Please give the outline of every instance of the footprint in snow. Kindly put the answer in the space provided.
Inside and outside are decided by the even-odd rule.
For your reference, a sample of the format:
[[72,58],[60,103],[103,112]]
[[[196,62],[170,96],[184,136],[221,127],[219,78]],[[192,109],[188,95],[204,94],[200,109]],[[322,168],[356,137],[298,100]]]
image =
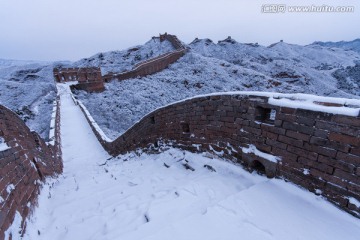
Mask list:
[[128,185],[131,187],[139,185],[137,184],[132,182],[128,182]]

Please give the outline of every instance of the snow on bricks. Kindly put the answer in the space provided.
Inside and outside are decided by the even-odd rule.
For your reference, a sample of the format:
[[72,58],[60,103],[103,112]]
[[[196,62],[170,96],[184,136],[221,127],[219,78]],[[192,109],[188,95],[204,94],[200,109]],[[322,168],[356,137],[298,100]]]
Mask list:
[[36,203],[40,188],[40,184],[46,176],[51,176],[62,172],[62,165],[60,145],[59,124],[59,116],[56,117],[55,126],[57,130],[55,133],[55,145],[47,145],[35,132],[31,132],[21,119],[14,113],[8,109],[0,105],[0,137],[7,148],[1,149],[0,154],[0,239],[4,239],[6,230],[10,227],[17,213],[22,216],[22,222],[19,231],[23,231],[25,227],[24,221]]
[[[99,140],[107,151],[114,156],[123,153],[140,148],[153,149],[163,143],[195,152],[209,151],[242,164],[250,170],[256,170],[270,177],[280,177],[299,185],[317,194],[321,194],[333,203],[359,218],[360,208],[349,201],[349,198],[360,200],[360,117],[343,115],[325,112],[322,105],[322,112],[301,109],[301,100],[296,108],[296,102],[290,107],[269,104],[269,96],[243,95],[234,93],[204,96],[188,99],[159,109],[147,115],[118,138],[112,142],[105,141],[101,134],[96,133],[96,128],[92,127]],[[252,151],[242,151],[251,147]],[[353,109],[351,109],[349,115],[353,115]],[[272,162],[268,159],[278,159]]]

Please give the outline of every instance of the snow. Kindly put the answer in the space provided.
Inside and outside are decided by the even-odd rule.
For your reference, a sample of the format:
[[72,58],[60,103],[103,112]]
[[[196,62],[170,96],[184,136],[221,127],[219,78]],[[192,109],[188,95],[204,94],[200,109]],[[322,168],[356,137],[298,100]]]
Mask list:
[[36,131],[40,136],[46,140],[48,140],[51,117],[52,103],[55,100],[56,92],[53,76],[53,64],[45,62],[24,61],[6,60],[0,59],[0,104],[5,106],[19,115],[30,129]]
[[21,229],[22,218],[21,214],[17,211],[16,210],[15,215],[12,225],[5,231],[5,238],[3,239],[10,239],[10,234],[12,237],[12,239],[21,239],[21,233],[22,227]]
[[[76,93],[77,97],[85,106],[99,126],[110,139],[117,138],[145,115],[165,105],[196,96],[222,92],[272,92],[274,96],[279,96],[276,92],[286,94],[302,93],[290,96],[293,98],[303,98],[306,94],[360,100],[360,89],[359,73],[360,67],[356,67],[360,59],[359,53],[337,49],[331,49],[317,45],[303,46],[284,43],[279,43],[271,47],[247,44],[223,42],[215,44],[206,39],[195,41],[187,46],[191,49],[188,53],[166,69],[155,74],[140,78],[121,81],[114,81],[105,84],[106,90],[102,93],[88,93],[81,91]],[[315,104],[309,100],[302,108],[306,109],[354,116],[359,113],[359,103],[354,108],[347,106],[351,103],[343,107],[329,107]],[[269,99],[276,105],[293,106],[302,107],[301,101],[287,100],[285,95],[282,99]],[[109,56],[116,57],[116,53],[108,52]],[[139,49],[137,54],[144,55],[143,50]],[[336,71],[346,71],[343,73],[334,75]],[[124,68],[119,67],[117,72]]]
[[5,138],[0,137],[0,151],[4,151],[8,149],[10,149],[10,148],[6,143],[4,139]]
[[83,109],[85,113],[92,125],[99,134],[102,139],[103,140],[107,142],[111,142],[112,140],[105,135],[105,134],[95,121],[90,114],[84,105],[79,101],[78,100],[78,105]]
[[224,155],[224,151],[223,150],[219,151],[214,150],[212,146],[210,144],[209,146],[209,150],[213,152],[217,155],[219,156],[223,156]]
[[346,41],[334,42],[320,42],[318,41],[313,43],[313,45],[318,45],[331,48],[342,48],[346,50],[350,50],[355,51],[360,53],[360,39],[355,39],[355,40],[347,42]]
[[[360,233],[360,223],[357,219],[333,206],[322,198],[296,186],[279,179],[270,179],[245,171],[239,166],[221,159],[208,158],[206,154],[196,154],[172,148],[165,149],[159,154],[147,154],[139,152],[133,152],[113,158],[106,153],[97,140],[80,109],[73,102],[64,85],[58,85],[61,96],[61,119],[64,172],[60,178],[50,180],[44,185],[39,198],[39,203],[27,225],[27,231],[23,240],[60,239],[157,239],[188,239],[273,239],[282,240],[294,235],[298,239],[357,239]],[[184,161],[196,171],[186,170],[183,165]],[[205,165],[210,166],[217,171],[210,171]]]
[[352,205],[353,204],[358,208],[360,208],[360,201],[356,199],[353,197],[349,197],[349,201]]
[[49,137],[49,144],[54,145],[55,145],[55,139],[56,123],[57,107],[57,102],[55,99],[53,103],[53,108],[52,110],[50,126]]
[[6,188],[7,193],[10,194],[15,188],[16,187],[12,184],[9,184]]
[[251,153],[255,154],[255,155],[268,160],[276,163],[281,160],[281,158],[270,154],[265,153],[257,149],[255,145],[251,144],[250,144],[248,148],[242,147],[242,150],[243,152],[248,154]]
[[310,170],[308,169],[304,169],[303,172],[304,175],[309,175],[310,174]]
[[[356,102],[356,107],[352,108],[351,108],[344,106],[339,107],[335,106],[327,106],[319,105],[315,103],[314,99],[316,99],[316,95],[315,97],[304,98],[300,103],[298,98],[296,101],[295,101],[291,99],[282,98],[280,99],[270,98],[268,102],[268,103],[279,106],[286,107],[295,108],[299,108],[308,110],[328,113],[344,115],[353,116],[357,117],[360,113],[360,102],[358,99]],[[345,104],[347,99],[343,99],[342,101],[344,105]]]
[[315,192],[317,195],[321,195],[322,194],[322,190],[318,189],[316,189]]
[[158,56],[169,52],[174,50],[174,49],[171,43],[167,41],[160,42],[159,38],[155,38],[150,40],[143,45],[139,46],[135,46],[123,51],[114,51],[102,53],[97,54],[88,58],[82,59],[74,63],[69,64],[69,66],[74,67],[101,67],[102,74],[104,75],[110,72],[114,72],[117,73],[130,70],[137,64],[144,61]]

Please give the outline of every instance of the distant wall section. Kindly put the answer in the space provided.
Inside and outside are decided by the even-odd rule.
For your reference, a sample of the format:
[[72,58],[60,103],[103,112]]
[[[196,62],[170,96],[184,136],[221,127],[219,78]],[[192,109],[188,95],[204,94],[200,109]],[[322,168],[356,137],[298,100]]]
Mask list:
[[165,33],[164,35],[160,35],[160,41],[164,41],[167,40],[174,46],[175,50],[171,52],[160,55],[154,58],[149,59],[140,63],[135,66],[132,70],[120,73],[109,73],[103,76],[104,82],[108,82],[114,79],[121,80],[132,78],[141,77],[156,73],[166,68],[171,64],[175,62],[184,55],[187,51],[186,47],[182,44],[176,36]]
[[90,92],[101,92],[105,89],[104,84],[102,77],[100,68],[94,67],[90,67],[86,68],[53,68],[53,72],[56,82],[62,83],[60,82],[78,81],[78,84],[74,86],[76,89],[83,90]]

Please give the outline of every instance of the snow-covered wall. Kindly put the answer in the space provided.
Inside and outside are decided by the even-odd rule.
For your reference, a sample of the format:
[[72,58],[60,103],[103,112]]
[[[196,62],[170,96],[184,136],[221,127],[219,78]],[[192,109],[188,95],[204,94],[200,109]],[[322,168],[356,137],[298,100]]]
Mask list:
[[187,49],[179,40],[176,36],[165,33],[166,34],[160,35],[160,40],[161,42],[165,40],[169,41],[173,46],[176,50],[166,53],[162,54],[158,56],[139,63],[135,65],[135,66],[132,70],[120,73],[109,73],[103,76],[104,82],[108,82],[114,79],[121,80],[145,76],[156,73],[166,68],[171,64],[175,62],[186,53]]
[[155,58],[138,65],[133,70],[122,73],[116,74],[110,73],[104,76],[104,81],[108,82],[112,80],[112,79],[123,80],[131,78],[135,78],[139,76],[146,76],[160,71],[164,69],[176,61],[185,54],[186,50],[182,49],[183,50],[178,50],[173,52],[164,54],[159,56]]
[[47,145],[39,135],[31,131],[17,115],[8,109],[0,105],[0,137],[3,143],[8,147],[0,149],[0,239],[4,239],[4,232],[7,230],[14,220],[16,213],[19,213],[22,218],[21,226],[16,226],[17,230],[21,231],[25,230],[24,221],[36,203],[41,184],[45,177],[54,175],[62,172],[62,165],[60,143],[60,135],[59,131],[60,125],[60,120],[59,110],[58,106],[54,124],[55,131],[54,136],[54,145]]
[[84,68],[54,68],[53,71],[54,77],[56,82],[63,82],[78,81],[78,84],[74,86],[76,89],[83,90],[90,92],[100,92],[104,90],[104,82],[102,78],[100,68],[96,67],[88,67]]
[[[209,151],[242,164],[251,169],[262,171],[269,177],[281,177],[299,185],[325,197],[330,201],[356,216],[360,217],[360,207],[348,199],[355,199],[360,200],[360,127],[359,104],[355,99],[347,104],[346,99],[323,98],[304,101],[295,96],[274,96],[249,92],[245,93],[214,94],[192,98],[163,107],[147,115],[118,138],[112,142],[108,142],[101,133],[97,132],[97,126],[92,127],[99,140],[110,154],[116,155],[141,148],[146,149],[156,149],[160,142],[171,144],[177,147],[194,151]],[[282,105],[277,100],[284,97],[286,104],[290,98],[293,104]],[[94,122],[82,104],[83,113],[87,113],[88,122]],[[339,112],[333,109],[339,107]],[[311,97],[307,95],[302,97]]]

